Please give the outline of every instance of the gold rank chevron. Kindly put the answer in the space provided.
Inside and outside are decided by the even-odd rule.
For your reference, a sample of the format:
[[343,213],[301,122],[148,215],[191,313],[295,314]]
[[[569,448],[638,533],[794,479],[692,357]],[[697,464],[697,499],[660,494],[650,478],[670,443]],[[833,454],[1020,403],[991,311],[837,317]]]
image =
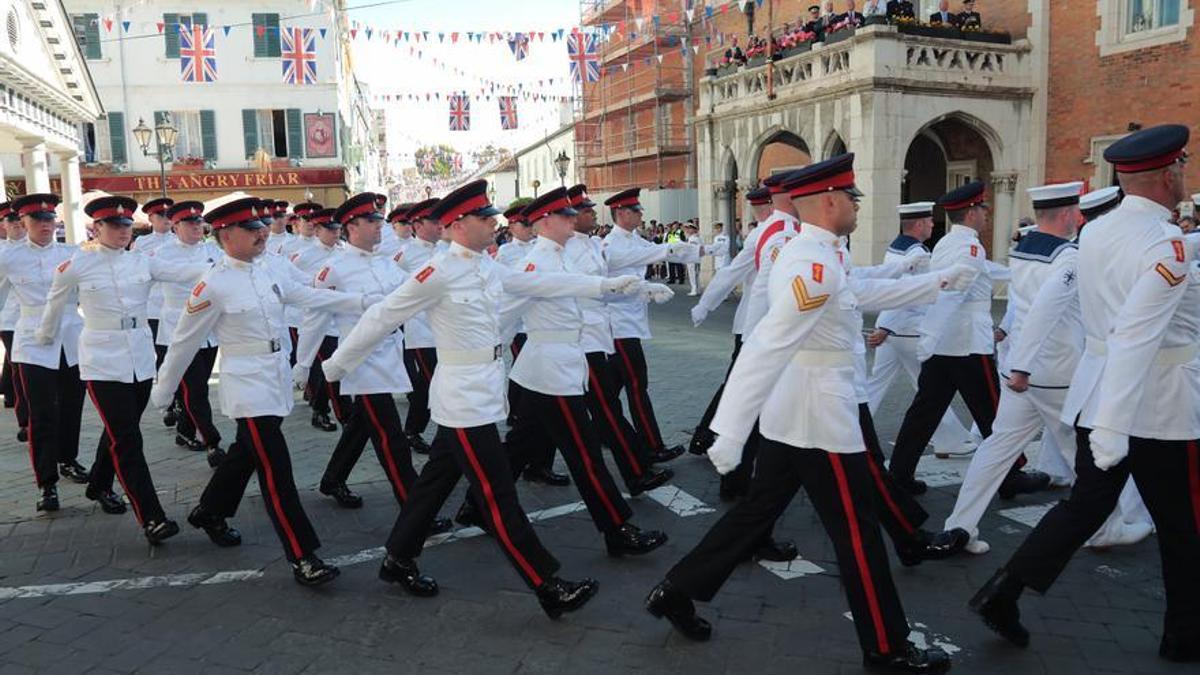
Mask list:
[[824,305],[829,298],[828,294],[814,296],[810,296],[802,276],[797,276],[793,278],[792,287],[793,293],[797,302],[798,308],[800,312],[816,309]]
[[1186,279],[1186,275],[1177,276],[1165,265],[1159,262],[1156,266],[1155,271],[1166,280],[1169,285],[1173,287],[1181,283]]

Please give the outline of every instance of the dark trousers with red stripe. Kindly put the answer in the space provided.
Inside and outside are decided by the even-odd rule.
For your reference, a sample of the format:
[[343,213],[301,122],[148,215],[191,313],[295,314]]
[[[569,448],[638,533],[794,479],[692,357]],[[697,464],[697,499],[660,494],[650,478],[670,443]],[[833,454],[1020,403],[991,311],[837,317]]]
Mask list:
[[200,499],[200,505],[206,511],[222,518],[230,518],[235,515],[251,476],[257,473],[264,506],[282,544],[287,558],[293,562],[319,548],[320,541],[302,506],[294,481],[289,452],[281,427],[283,418],[276,416],[237,418],[237,437],[228,449],[226,457],[214,472]]
[[403,430],[407,434],[422,434],[430,422],[429,389],[437,363],[436,348],[405,348],[404,353],[404,361],[413,389],[407,396],[408,408]]
[[465,474],[469,483],[469,494],[488,525],[487,529],[523,580],[532,588],[538,587],[558,571],[560,564],[538,539],[519,501],[508,458],[495,425],[464,428],[438,427],[427,462],[395,524],[386,544],[387,551],[395,557],[410,559],[419,556],[434,519],[460,479]]
[[693,549],[666,576],[673,586],[695,600],[710,601],[736,567],[749,558],[793,499],[798,490],[803,487],[833,543],[842,584],[850,606],[861,647],[866,651],[889,653],[904,646],[909,631],[906,618],[890,573],[888,557],[871,497],[871,477],[866,453],[837,454],[815,449],[803,449],[764,439],[757,460],[758,464],[750,494],[725,514]]
[[619,387],[612,371],[612,365],[606,352],[589,352],[586,356],[589,370],[584,399],[601,441],[610,451],[622,477],[627,484],[641,477],[650,463],[649,451],[642,443],[635,429],[625,417],[619,397]]
[[213,422],[208,382],[214,366],[218,347],[207,347],[199,350],[183,376],[175,397],[177,408],[181,411],[176,426],[176,432],[187,438],[198,437],[207,447],[215,447],[219,445],[221,437]]
[[927,519],[929,515],[910,493],[896,484],[894,476],[886,470],[886,459],[882,451],[868,403],[862,402],[858,404],[860,427],[867,452],[867,462],[872,481],[875,509],[882,527],[896,544],[908,541]]
[[648,391],[647,366],[640,338],[622,338],[613,340],[616,352],[611,358],[619,386],[625,390],[633,423],[644,446],[654,453],[665,448]]
[[410,445],[403,432],[399,414],[391,393],[356,395],[340,437],[321,480],[321,486],[332,486],[345,483],[369,440],[372,445],[399,504],[404,505],[417,478],[417,473],[412,464]]
[[5,396],[5,406],[14,408],[18,426],[24,429],[28,424],[28,401],[21,380],[11,359],[14,331],[0,331],[0,340],[3,344],[5,351],[3,365],[3,373],[0,377],[0,392]]
[[757,420],[743,446],[742,460],[736,468],[720,478],[721,492],[735,496],[747,494],[752,483],[758,450],[763,440],[759,431],[759,425]]
[[724,390],[725,384],[739,355],[742,344],[742,336],[739,334],[734,334],[734,347],[728,369],[722,382],[714,393],[697,426],[697,429],[708,429],[709,425],[714,417],[722,395]]
[[327,382],[321,364],[336,351],[338,344],[338,338],[330,336],[324,336],[313,364],[309,372],[309,378],[307,386],[310,392],[309,405],[314,413],[330,414],[332,408],[335,419],[344,424],[351,405],[350,397],[340,395],[340,382]]
[[16,374],[20,379],[29,400],[28,444],[36,482],[39,487],[54,485],[58,482],[58,463],[76,460],[78,454],[80,425],[85,389],[79,378],[78,366],[67,366],[65,353],[60,352],[60,363],[57,369],[16,362]]
[[1077,550],[1092,536],[1117,505],[1120,494],[1128,478],[1132,476],[1156,527],[1166,598],[1164,630],[1185,641],[1200,639],[1200,586],[1195,575],[1200,568],[1200,445],[1195,441],[1168,441],[1131,437],[1127,458],[1105,471],[1094,465],[1089,439],[1090,429],[1076,427],[1076,479],[1068,499],[1061,501],[1045,515],[1008,562],[1007,568],[1026,585],[1042,593],[1049,589]]
[[130,383],[94,380],[85,382],[87,391],[102,423],[102,431],[95,464],[89,479],[89,486],[96,490],[110,489],[114,473],[128,497],[138,523],[143,526],[151,522],[161,522],[165,515],[154,486],[144,454],[140,420],[149,399],[152,380]]
[[632,511],[622,496],[604,462],[598,437],[591,425],[583,396],[557,396],[545,394],[521,387],[519,398],[521,407],[516,424],[507,437],[508,449],[512,457],[514,478],[528,465],[527,447],[539,447],[538,437],[544,435],[559,449],[595,525],[602,532],[615,531],[632,516]]
[[[532,446],[533,438],[529,439],[530,444],[522,449],[526,469],[545,471],[552,471],[555,455],[557,449],[547,436],[542,435],[536,447]],[[510,380],[508,386],[507,397],[509,409],[509,417],[508,422],[511,429],[517,425],[517,420],[521,410],[520,401],[521,388],[514,382]],[[514,361],[519,355],[527,339],[527,333],[516,333],[510,347]]]
[[949,407],[956,393],[962,396],[984,439],[990,435],[999,400],[999,380],[992,354],[972,354],[965,356],[934,355],[922,363],[915,396],[906,413],[898,433],[889,468],[892,473],[903,478],[913,479],[917,465],[937,426]]
[[159,327],[159,319],[150,318],[147,322],[151,330],[156,357],[156,371],[160,367],[164,360],[168,347],[157,343],[157,335]]

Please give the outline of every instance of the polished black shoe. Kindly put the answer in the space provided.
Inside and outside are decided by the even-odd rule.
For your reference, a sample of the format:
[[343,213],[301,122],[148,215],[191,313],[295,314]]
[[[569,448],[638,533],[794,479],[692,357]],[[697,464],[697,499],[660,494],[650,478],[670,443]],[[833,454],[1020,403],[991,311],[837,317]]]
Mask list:
[[999,498],[1010,501],[1020,494],[1027,494],[1045,490],[1050,487],[1051,479],[1049,475],[1043,472],[1033,470],[1025,471],[1011,471],[1002,482],[998,490]]
[[328,432],[333,432],[337,430],[337,425],[330,420],[328,413],[314,413],[311,418],[311,425],[315,428]]
[[58,511],[60,507],[59,499],[56,487],[52,485],[42,488],[42,494],[36,504],[36,510],[49,512],[54,511]]
[[671,586],[670,582],[664,580],[653,589],[647,597],[644,604],[646,610],[655,618],[667,618],[676,629],[687,638],[696,641],[707,641],[711,638],[712,628],[710,623],[696,615],[694,605],[691,599]]
[[397,583],[409,593],[418,597],[432,597],[438,595],[439,589],[436,580],[429,576],[421,574],[414,560],[396,558],[387,553],[379,571],[379,578],[383,581],[389,583]]
[[551,469],[530,467],[523,472],[523,476],[526,481],[552,486],[561,487],[570,485],[571,481],[567,475],[556,473]]
[[646,492],[659,487],[666,483],[674,477],[674,472],[670,469],[662,469],[654,467],[648,467],[641,476],[627,483],[627,487],[631,496],[638,496]]
[[110,490],[94,490],[90,487],[85,490],[85,497],[90,500],[97,502],[103,511],[108,514],[122,514],[126,512],[126,506],[123,499]]
[[238,530],[229,526],[224,518],[205,512],[201,506],[197,505],[189,514],[187,518],[189,524],[196,528],[204,531],[213,543],[220,547],[233,547],[241,544],[242,538]]
[[195,438],[189,438],[179,433],[176,433],[174,441],[176,445],[184,448],[190,451],[202,451],[206,449],[205,443]]
[[757,560],[766,560],[776,562],[789,562],[795,559],[799,556],[797,546],[791,541],[779,541],[769,537],[766,541],[755,550],[753,557]]
[[651,463],[665,463],[673,460],[684,454],[685,450],[684,446],[679,445],[669,447],[665,447],[659,450],[651,452],[650,457]]
[[949,656],[943,651],[939,649],[921,649],[907,641],[902,649],[886,654],[870,651],[864,653],[863,662],[867,669],[872,670],[926,674],[944,673],[950,669],[951,663]]
[[668,538],[666,534],[660,531],[652,530],[643,531],[631,523],[625,523],[614,531],[604,533],[608,555],[612,557],[619,557],[627,555],[641,555],[649,553],[667,542]]
[[578,582],[567,581],[556,577],[550,577],[536,591],[537,598],[545,613],[552,619],[557,619],[564,613],[578,610],[592,598],[598,590],[598,582],[590,578],[586,578]]
[[174,427],[177,422],[177,413],[173,405],[164,412],[163,421],[164,426],[169,427]]
[[1030,633],[1020,622],[1020,613],[1017,601],[1024,585],[1003,567],[1002,567],[968,603],[969,608],[981,617],[986,625],[992,630],[1019,647],[1027,647],[1030,640]]
[[706,428],[697,428],[694,432],[688,447],[688,452],[695,455],[705,455],[715,441],[715,434],[710,430]]
[[934,534],[919,528],[907,541],[897,542],[895,547],[900,562],[905,566],[915,566],[926,560],[938,560],[948,558],[962,551],[968,542],[970,537],[969,533],[960,527]]
[[466,499],[455,516],[454,521],[465,527],[477,527],[482,529],[486,529],[482,515],[470,500]]
[[903,477],[893,473],[892,476],[894,482],[911,495],[922,495],[926,493],[928,488],[927,484],[923,481],[913,478]]
[[429,534],[434,535],[441,534],[449,532],[453,529],[454,523],[450,518],[435,518],[432,524],[431,523]]
[[361,508],[363,504],[362,497],[352,492],[345,483],[339,483],[334,485],[320,485],[319,490],[322,494],[332,497],[338,505],[344,508],[355,509]]
[[292,564],[293,575],[297,582],[305,586],[317,586],[330,582],[340,574],[340,570],[335,566],[327,564],[315,555],[310,553]]
[[17,434],[17,440],[23,443],[28,441],[28,427],[20,427],[20,428]]
[[89,471],[75,460],[70,461],[59,464],[59,472],[61,476],[79,484],[86,484],[89,480]]
[[144,534],[148,542],[153,545],[158,545],[179,533],[180,529],[178,525],[175,521],[168,519],[147,522],[144,528]]
[[216,468],[226,459],[226,451],[217,446],[212,446],[207,448],[207,453],[206,460],[210,468]]
[[1189,662],[1200,661],[1200,641],[1194,636],[1187,640],[1183,636],[1165,632],[1160,642],[1159,656],[1164,659],[1176,662]]
[[412,452],[423,455],[428,455],[430,451],[430,446],[419,433],[406,433],[406,439],[407,438]]

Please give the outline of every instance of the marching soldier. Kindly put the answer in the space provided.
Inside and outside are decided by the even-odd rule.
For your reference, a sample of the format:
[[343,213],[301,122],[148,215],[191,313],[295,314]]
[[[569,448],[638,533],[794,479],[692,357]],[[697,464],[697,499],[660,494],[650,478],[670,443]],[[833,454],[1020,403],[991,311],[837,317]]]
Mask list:
[[1080,198],[1080,210],[1086,224],[1105,214],[1118,206],[1123,196],[1118,186],[1111,186],[1089,192]]
[[[422,436],[430,420],[430,386],[437,364],[437,355],[431,327],[424,312],[420,312],[405,321],[405,363],[413,389],[407,396],[408,408],[404,424],[404,431],[414,453],[429,454],[429,446]],[[433,207],[439,202],[435,199],[428,199],[413,205],[406,217],[412,224],[413,234],[412,243],[393,256],[393,260],[409,275],[417,273],[432,259],[443,232],[442,223],[431,216]]]
[[289,217],[287,211],[289,202],[283,201],[273,201],[272,206],[272,212],[268,222],[264,221],[268,226],[270,232],[267,243],[267,252],[281,256],[288,243],[296,236],[288,231]]
[[338,568],[325,563],[314,554],[321,544],[303,509],[294,482],[288,449],[280,425],[293,407],[291,368],[287,362],[284,304],[295,304],[312,309],[355,311],[373,300],[362,295],[315,289],[295,282],[275,266],[258,261],[265,251],[267,232],[259,218],[262,201],[248,196],[213,209],[206,216],[225,255],[192,289],[150,399],[160,408],[171,400],[181,378],[211,334],[215,334],[220,345],[220,402],[222,411],[237,422],[237,435],[188,518],[190,524],[205,531],[214,543],[223,547],[240,545],[242,535],[225,521],[235,514],[251,475],[257,472],[263,501],[298,583],[308,586],[326,583],[338,575]]
[[[2,388],[5,399],[5,407],[13,409],[18,425],[17,441],[23,443],[28,441],[28,401],[21,381],[12,362],[12,354],[14,335],[20,315],[20,304],[16,294],[0,290],[0,340],[3,344],[5,352],[3,365],[4,371]],[[0,205],[0,230],[5,234],[0,239],[0,259],[5,249],[25,245],[25,230],[17,213],[12,209],[11,202],[5,202]],[[6,286],[9,281],[0,275],[0,287]],[[7,292],[7,300],[2,299]]]
[[75,312],[76,302],[85,320],[79,339],[79,374],[104,426],[89,483],[89,492],[102,499],[111,493],[113,475],[120,481],[147,540],[154,546],[179,533],[178,525],[166,517],[154,487],[144,454],[140,422],[155,374],[154,339],[146,318],[152,286],[164,283],[194,283],[210,266],[207,260],[187,265],[168,263],[127,248],[132,238],[132,217],[138,203],[129,197],[109,196],[92,200],[84,209],[96,224],[96,238],[56,268],[41,320],[33,339],[44,346],[54,343],[62,329],[62,315]]
[[293,237],[286,242],[282,248],[281,254],[291,261],[310,246],[317,243],[314,233],[314,228],[310,218],[312,214],[325,208],[320,204],[313,202],[303,202],[292,207],[293,219]]
[[[79,377],[78,352],[82,321],[77,312],[64,312],[50,344],[43,344],[33,338],[40,323],[56,268],[68,262],[77,250],[75,246],[56,243],[55,239],[56,217],[54,210],[61,200],[56,194],[36,193],[13,199],[12,208],[20,217],[27,235],[25,242],[10,247],[0,255],[0,279],[6,279],[7,292],[18,301],[20,314],[14,333],[12,363],[29,400],[28,443],[35,481],[41,495],[37,503],[37,511],[54,511],[60,508],[57,485],[60,474],[76,483],[88,483],[89,471],[77,461],[84,387]],[[106,496],[89,492],[85,495],[97,501]]]
[[[514,363],[509,378],[519,386],[516,425],[507,436],[507,446],[514,455],[514,478],[523,467],[527,448],[540,446],[559,447],[596,528],[603,533],[609,556],[646,554],[668,541],[664,532],[641,530],[629,522],[632,513],[603,462],[598,439],[589,419],[584,397],[588,367],[582,346],[583,316],[574,297],[535,298],[517,296],[504,305],[502,316],[523,317],[529,339]],[[533,276],[543,273],[564,275],[555,279],[555,285],[580,289],[575,295],[599,300],[604,289],[620,279],[580,274],[566,263],[565,244],[573,236],[575,211],[567,190],[561,187],[546,192],[523,209],[523,216],[540,234],[523,262],[521,274]],[[637,292],[669,300],[671,291],[660,284],[645,284],[634,288]],[[539,437],[548,437],[552,443],[538,443]]]
[[[176,427],[175,443],[190,450],[206,452],[208,465],[215,468],[223,458],[225,453],[220,446],[221,437],[213,422],[208,383],[216,360],[218,347],[214,337],[210,335],[201,347],[183,375],[173,404],[180,412]],[[203,203],[195,201],[185,201],[174,204],[167,210],[166,216],[173,224],[175,240],[156,249],[152,255],[162,264],[183,265],[202,263],[213,264],[222,257],[219,247],[204,240]],[[162,287],[163,301],[157,344],[165,349],[169,346],[194,284],[188,283],[163,283]]]
[[[310,365],[310,378],[306,388],[309,404],[312,411],[311,426],[329,432],[336,431],[338,427],[329,417],[331,407],[337,421],[344,424],[349,403],[349,399],[339,394],[337,385],[326,382],[320,367],[312,368],[330,355],[337,348],[337,325],[327,325],[326,331],[319,342],[303,342],[315,348],[303,353],[297,344],[296,363]],[[335,210],[330,208],[311,212],[307,219],[314,227],[316,242],[294,256],[291,261],[311,280],[331,256],[342,248],[341,235],[341,224],[334,219]],[[362,193],[369,195],[373,203],[374,193]]]
[[411,207],[412,203],[405,203],[397,206],[389,212],[386,219],[388,225],[383,231],[391,231],[396,235],[386,239],[382,239],[376,250],[377,254],[381,256],[394,257],[410,244],[412,239],[412,232],[411,227],[406,219],[407,212]]
[[1068,499],[1051,509],[1015,553],[969,603],[990,628],[1018,646],[1026,646],[1031,636],[1019,620],[1018,599],[1025,586],[1044,594],[1074,554],[1111,513],[1130,474],[1136,482],[1157,528],[1166,606],[1159,656],[1172,661],[1200,661],[1200,584],[1195,583],[1195,571],[1200,565],[1200,494],[1195,487],[1200,483],[1200,417],[1200,382],[1195,367],[1200,331],[1200,292],[1193,251],[1186,246],[1179,229],[1168,222],[1173,208],[1187,196],[1184,167],[1189,130],[1183,125],[1165,125],[1134,132],[1110,146],[1103,157],[1113,165],[1126,197],[1117,208],[1086,225],[1080,236],[1076,279],[1086,346],[1067,393],[1060,420],[1076,426],[1076,482]]
[[[744,344],[712,425],[718,436],[708,454],[720,473],[726,473],[740,462],[744,441],[758,418],[763,439],[750,494],[723,517],[647,597],[646,608],[653,616],[666,618],[689,639],[708,640],[712,626],[695,614],[693,600],[710,600],[739,563],[752,553],[800,488],[804,487],[834,544],[840,573],[867,666],[907,672],[944,672],[951,664],[941,650],[921,650],[907,640],[909,627],[894,586],[869,493],[871,478],[858,424],[855,397],[854,343],[861,341],[861,321],[843,262],[840,237],[851,233],[856,225],[853,155],[844,155],[795,171],[785,183],[806,226],[779,254],[771,281],[769,311]],[[971,276],[951,271],[903,281],[932,300],[941,284],[965,285]],[[820,387],[794,385],[820,382]]]
[[[166,197],[151,200],[142,205],[142,211],[147,217],[151,226],[151,232],[135,238],[130,245],[130,250],[149,254],[159,247],[174,239],[170,222],[165,216],[166,211],[175,201]],[[153,284],[147,306],[147,319],[155,341],[156,367],[160,367],[165,354],[165,349],[161,349],[157,343],[158,329],[163,299],[162,290],[157,284]],[[176,407],[173,403],[165,412],[163,418],[163,426],[174,427],[179,416]]]

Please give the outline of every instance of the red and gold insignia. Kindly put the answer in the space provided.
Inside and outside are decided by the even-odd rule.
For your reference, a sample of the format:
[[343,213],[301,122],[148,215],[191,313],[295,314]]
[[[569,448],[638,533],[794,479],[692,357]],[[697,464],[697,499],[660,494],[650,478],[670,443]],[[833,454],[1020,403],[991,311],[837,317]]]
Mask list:
[[532,263],[528,263],[523,271],[528,272],[532,272],[536,270],[536,266]]
[[1185,250],[1183,242],[1179,240],[1172,240],[1171,244],[1174,250],[1175,258],[1177,262],[1186,262]]
[[330,267],[326,266],[319,271],[317,276],[317,280],[321,282],[325,281],[330,271]]
[[295,253],[290,256],[289,260],[294,263],[300,256],[300,253]]
[[206,284],[204,281],[197,283],[192,292],[192,296],[199,297],[205,288]]
[[70,266],[72,261],[69,259],[62,262],[56,269],[58,273],[62,273],[66,271]]
[[823,281],[824,266],[820,263],[812,263],[812,277],[814,281],[818,283],[822,283]]
[[404,254],[404,250],[400,250],[394,257],[393,260],[396,262],[400,262]]
[[776,248],[772,250],[770,257],[771,262],[774,263],[776,260],[779,254],[779,248]]
[[1162,263],[1158,263],[1156,266],[1155,271],[1166,280],[1169,285],[1173,287],[1181,283],[1186,280],[1186,275],[1182,275],[1176,276],[1167,266]]
[[418,283],[422,283],[427,280],[430,275],[434,272],[434,267],[430,266],[426,266],[426,267],[419,271],[415,276]]
[[978,245],[971,245],[970,248],[970,256],[975,257],[979,256],[978,255]]
[[824,305],[830,295],[825,294],[814,296],[810,296],[804,281],[800,275],[793,278],[792,286],[792,290],[797,302],[798,308],[800,312],[816,309]]
[[211,306],[211,301],[207,300],[194,304],[189,300],[186,304],[186,309],[189,314],[194,314],[204,310]]

